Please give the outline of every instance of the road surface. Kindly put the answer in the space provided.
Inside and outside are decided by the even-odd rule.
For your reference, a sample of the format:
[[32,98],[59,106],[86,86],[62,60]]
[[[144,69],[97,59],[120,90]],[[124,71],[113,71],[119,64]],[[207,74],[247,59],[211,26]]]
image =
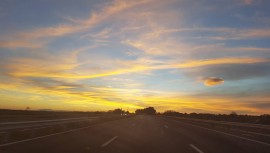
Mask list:
[[23,142],[6,145],[0,147],[0,152],[3,153],[270,153],[270,144],[266,143],[262,143],[241,137],[203,128],[189,124],[179,120],[170,118],[155,116],[137,116],[119,120],[110,121],[90,126],[90,127],[66,133],[59,134]]

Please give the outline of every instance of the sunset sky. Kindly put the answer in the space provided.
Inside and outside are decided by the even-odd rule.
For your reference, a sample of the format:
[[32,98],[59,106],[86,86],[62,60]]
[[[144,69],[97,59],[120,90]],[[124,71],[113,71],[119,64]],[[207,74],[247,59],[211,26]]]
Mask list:
[[11,109],[24,109],[29,106],[32,110],[43,109],[89,111],[104,111],[117,108],[133,111],[139,108],[153,106],[160,112],[167,110],[173,110],[183,112],[229,113],[234,111],[240,114],[264,114],[270,112],[270,0],[114,0],[24,0],[0,0],[0,108]]

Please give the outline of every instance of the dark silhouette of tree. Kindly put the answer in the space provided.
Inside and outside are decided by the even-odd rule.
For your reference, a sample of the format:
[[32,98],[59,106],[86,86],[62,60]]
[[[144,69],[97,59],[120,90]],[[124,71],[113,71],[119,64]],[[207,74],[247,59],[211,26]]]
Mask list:
[[138,109],[134,112],[138,115],[142,114],[151,115],[155,115],[156,113],[156,109],[155,111],[154,107],[149,107],[142,109]]
[[266,114],[262,114],[264,115],[260,115],[258,120],[256,121],[263,124],[270,124],[270,115]]
[[108,111],[108,112],[119,115],[124,114],[125,114],[125,111],[119,108],[117,109],[116,109]]
[[169,116],[179,116],[183,114],[172,110],[167,110],[169,111],[166,111],[162,114]]
[[232,111],[230,115],[233,116],[237,116],[237,113],[233,111]]
[[156,113],[156,109],[155,111],[154,107],[147,107],[149,108],[145,108],[144,111],[147,113],[145,114],[154,115]]
[[137,109],[135,112],[136,115],[143,114],[143,109]]
[[263,124],[270,125],[270,116],[269,114],[259,115],[261,116],[247,115],[240,115],[235,112],[231,112],[230,114],[218,114],[200,113],[180,113],[176,111],[174,111],[168,110],[163,113],[163,115],[170,116],[182,117],[191,118],[201,119],[210,120],[222,121],[237,122],[248,123]]

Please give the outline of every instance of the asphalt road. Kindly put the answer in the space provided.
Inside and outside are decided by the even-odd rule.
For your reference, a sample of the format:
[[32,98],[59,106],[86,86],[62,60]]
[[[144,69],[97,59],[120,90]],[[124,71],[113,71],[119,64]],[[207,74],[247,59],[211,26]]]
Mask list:
[[191,125],[175,119],[155,116],[136,116],[129,118],[106,122],[94,125],[88,128],[77,130],[67,133],[63,133],[29,141],[22,142],[0,147],[0,152],[3,153],[270,153],[270,144],[259,143],[250,139],[245,139],[215,131]]

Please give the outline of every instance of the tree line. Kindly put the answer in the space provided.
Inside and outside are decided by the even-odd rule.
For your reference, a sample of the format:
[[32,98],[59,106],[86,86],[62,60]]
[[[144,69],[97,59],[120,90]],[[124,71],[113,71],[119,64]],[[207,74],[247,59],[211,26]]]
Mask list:
[[168,110],[170,111],[166,111],[161,115],[169,116],[184,117],[189,118],[202,119],[209,120],[222,121],[235,122],[250,123],[259,124],[263,124],[270,125],[270,116],[269,114],[257,115],[240,115],[235,112],[231,112],[230,114],[219,114],[201,113],[181,113],[176,111],[172,111]]
[[[222,121],[235,122],[249,123],[262,124],[270,125],[270,114],[256,115],[240,115],[235,112],[233,112],[230,114],[221,114],[199,113],[183,113],[175,111],[169,110],[162,113],[157,112],[154,107],[146,107],[146,108],[134,110],[136,115],[161,115],[170,116],[181,117],[192,118],[210,120]],[[0,109],[0,121],[8,121],[10,116],[12,116],[11,117],[15,115],[23,117],[28,116],[33,118],[34,117],[41,119],[51,118],[55,118],[81,116],[87,116],[112,114],[119,115],[127,115],[134,114],[134,113],[130,113],[128,110],[126,111],[120,108],[116,109],[107,111],[83,112],[79,111],[65,111],[39,110],[33,111],[35,110],[14,110]]]
[[[145,107],[147,108],[139,109],[135,110],[135,114],[138,115],[162,115],[169,116],[182,117],[199,119],[212,120],[219,121],[238,122],[246,123],[263,124],[270,125],[270,116],[269,114],[257,115],[240,115],[235,112],[231,112],[230,114],[220,114],[200,113],[183,113],[175,111],[169,110],[162,113],[158,113],[155,109],[154,107]],[[114,109],[116,110],[108,111],[115,114],[131,114],[127,111],[125,111],[121,109]]]
[[[153,108],[155,107],[146,107],[148,108],[139,109],[135,110],[135,114],[138,115],[155,115],[157,111]],[[126,111],[119,108],[116,109],[107,111],[109,112],[109,113],[121,115],[125,115],[132,114],[128,111]]]

